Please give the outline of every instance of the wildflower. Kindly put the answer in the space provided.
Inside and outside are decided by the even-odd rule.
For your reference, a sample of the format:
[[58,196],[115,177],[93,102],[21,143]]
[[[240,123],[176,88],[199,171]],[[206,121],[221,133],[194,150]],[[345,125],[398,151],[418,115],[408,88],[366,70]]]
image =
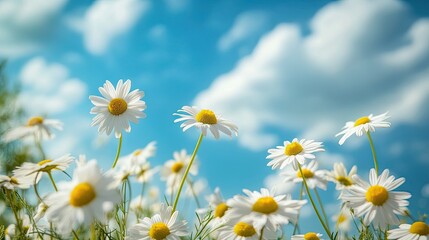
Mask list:
[[12,129],[6,132],[3,137],[1,141],[9,142],[30,137],[35,137],[35,140],[39,142],[45,139],[51,139],[56,136],[52,133],[53,129],[62,130],[63,123],[58,120],[52,119],[46,119],[40,116],[34,116],[28,120],[26,125],[20,126]]
[[387,225],[399,225],[399,218],[394,214],[401,214],[401,210],[409,204],[406,199],[410,198],[411,194],[404,192],[391,191],[402,185],[405,181],[404,177],[395,180],[394,176],[389,176],[389,170],[384,170],[381,175],[377,177],[375,169],[371,169],[369,177],[370,183],[362,181],[358,176],[354,176],[353,179],[357,183],[344,191],[340,198],[347,203],[349,207],[353,209],[355,216],[360,217],[364,215],[363,219],[363,223],[368,226],[372,222],[375,227],[385,229]]
[[24,178],[19,180],[14,176],[9,177],[9,176],[4,175],[0,175],[0,187],[3,187],[7,189],[12,190],[16,188],[23,189],[28,189],[34,183],[28,178]]
[[336,183],[336,189],[338,190],[342,190],[348,188],[354,184],[353,176],[356,175],[357,170],[357,166],[353,166],[348,174],[346,169],[343,163],[339,162],[340,163],[334,163],[334,167],[333,171],[329,172],[328,172],[326,176],[329,181]]
[[217,140],[220,136],[219,131],[231,137],[234,134],[236,137],[238,134],[238,129],[236,125],[211,111],[212,110],[204,109],[200,110],[196,107],[183,106],[178,112],[173,114],[181,117],[173,121],[176,122],[186,121],[179,126],[185,131],[190,128],[194,126],[197,128],[201,129],[204,136],[207,134],[207,130],[211,130],[210,131]]
[[350,229],[350,225],[353,218],[351,211],[347,206],[344,206],[340,211],[340,213],[336,215],[333,216],[332,219],[336,224],[336,229],[340,230],[342,232],[340,233],[348,232]]
[[144,96],[144,92],[140,91],[137,89],[130,92],[131,85],[131,81],[127,80],[124,84],[122,80],[119,80],[115,89],[110,81],[107,80],[103,87],[99,87],[99,91],[103,97],[95,96],[91,96],[89,97],[91,101],[95,106],[90,111],[91,114],[97,114],[93,119],[91,126],[100,125],[98,130],[100,133],[105,132],[109,136],[113,129],[115,133],[115,137],[120,138],[123,129],[127,132],[131,132],[131,128],[129,121],[136,123],[138,122],[138,118],[143,118],[146,116],[142,111],[146,109],[146,102],[139,100]]
[[420,221],[417,221],[410,225],[411,224],[401,224],[398,229],[393,229],[388,231],[388,239],[406,240],[411,239],[425,240],[429,239],[429,228],[428,224],[425,223]]
[[265,240],[273,239],[277,239],[275,230],[272,230],[268,228],[264,228],[262,239],[260,236],[261,232],[256,230],[254,226],[249,222],[241,221],[236,223],[229,222],[223,227],[219,228],[219,237],[216,239],[223,240],[250,240],[267,239]]
[[287,182],[301,183],[303,180],[303,174],[306,180],[307,184],[309,188],[313,189],[316,187],[318,187],[324,190],[326,190],[327,180],[326,182],[325,177],[326,171],[322,170],[317,170],[318,166],[317,162],[313,160],[307,165],[303,165],[302,167],[302,174],[300,170],[296,170],[290,169],[289,170],[282,173],[283,176],[285,176],[284,181]]
[[148,162],[148,158],[152,157],[155,155],[156,151],[156,142],[153,141],[148,144],[143,148],[141,149],[137,149],[130,154],[127,155],[118,159],[118,166],[122,168],[128,169],[129,172],[136,173],[140,167],[141,166]]
[[356,136],[362,136],[364,133],[369,132],[374,132],[376,127],[377,128],[385,128],[390,127],[390,122],[384,121],[386,120],[390,117],[387,112],[386,113],[375,116],[374,117],[371,113],[369,116],[364,116],[360,118],[355,121],[351,121],[347,122],[343,129],[340,133],[336,134],[336,138],[338,136],[343,135],[339,141],[339,144],[342,145],[345,141],[347,139],[354,134],[356,134]]
[[296,137],[292,142],[284,141],[284,146],[278,146],[274,149],[269,149],[267,159],[273,159],[266,166],[272,166],[272,169],[280,168],[281,169],[290,164],[291,164],[295,170],[298,169],[298,164],[305,164],[305,159],[314,159],[315,157],[313,153],[323,151],[322,144],[321,142],[314,142],[313,140],[309,140],[301,139],[299,142]]
[[320,238],[323,236],[321,235],[323,234],[312,232],[308,232],[308,233],[301,235],[293,235],[291,239],[294,240],[324,240]]

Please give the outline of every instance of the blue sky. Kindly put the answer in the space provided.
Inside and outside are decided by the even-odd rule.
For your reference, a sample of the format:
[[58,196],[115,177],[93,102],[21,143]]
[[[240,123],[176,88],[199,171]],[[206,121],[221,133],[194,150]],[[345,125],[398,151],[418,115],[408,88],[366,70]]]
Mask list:
[[[238,125],[240,137],[230,140],[226,137],[219,141],[208,138],[204,140],[199,153],[200,175],[208,180],[211,189],[218,185],[227,197],[240,193],[243,188],[256,190],[263,186],[282,185],[272,176],[274,172],[266,166],[267,150],[295,137],[313,139],[324,142],[327,151],[319,156],[323,167],[330,169],[333,162],[344,161],[347,167],[357,164],[359,174],[365,176],[372,165],[372,157],[366,139],[353,138],[340,147],[335,136],[345,122],[371,113],[378,114],[390,111],[392,128],[378,130],[373,135],[382,169],[387,168],[397,177],[403,176],[408,180],[400,189],[412,192],[411,208],[415,214],[429,209],[429,140],[428,111],[429,95],[429,3],[423,0],[413,1],[379,0],[315,1],[202,1],[180,0],[146,1],[134,0],[112,1],[76,1],[58,0],[46,2],[0,0],[0,56],[9,59],[7,72],[10,78],[22,86],[21,102],[30,114],[42,114],[65,121],[65,128],[55,140],[44,144],[50,155],[57,156],[70,151],[74,156],[83,153],[98,160],[105,168],[109,167],[116,150],[116,138],[98,138],[97,128],[90,128],[91,119],[89,95],[99,95],[97,88],[107,80],[132,79],[132,88],[139,88],[145,92],[147,118],[132,126],[132,133],[124,135],[123,153],[129,153],[153,140],[157,141],[158,151],[153,163],[158,166],[172,157],[172,152],[183,148],[191,152],[198,137],[197,131],[193,129],[183,134],[178,124],[173,124],[173,113],[184,105],[194,105],[215,110]],[[329,184],[329,190],[322,196],[330,204],[335,199],[334,186]]]

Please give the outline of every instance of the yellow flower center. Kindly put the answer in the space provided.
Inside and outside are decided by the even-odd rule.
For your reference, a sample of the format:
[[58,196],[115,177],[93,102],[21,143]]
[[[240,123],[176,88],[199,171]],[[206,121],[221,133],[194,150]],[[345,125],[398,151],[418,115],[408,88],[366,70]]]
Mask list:
[[340,176],[335,179],[341,184],[345,186],[351,186],[353,184],[351,179],[343,176]]
[[14,177],[10,177],[10,183],[17,185],[19,184],[18,180]]
[[224,216],[226,211],[228,210],[228,206],[224,203],[223,202],[218,205],[217,206],[215,210],[214,216],[220,218]]
[[249,224],[242,222],[238,222],[234,227],[234,233],[239,236],[244,237],[250,237],[257,233],[256,232],[253,226]]
[[[53,165],[46,166],[39,170],[40,171],[46,172],[50,172],[51,170],[56,168],[59,165],[55,164],[51,164]],[[53,161],[49,159],[46,159],[41,161],[37,164],[40,166],[44,166],[44,165],[49,163]]]
[[28,126],[33,126],[42,124],[44,120],[44,118],[39,116],[35,116],[35,117],[30,118],[27,123]]
[[337,222],[337,224],[340,224],[346,221],[347,219],[347,218],[344,214],[340,214],[338,217]]
[[423,236],[425,236],[429,234],[429,226],[423,222],[416,222],[412,224],[409,231],[410,233],[417,234]]
[[316,233],[312,232],[309,232],[305,234],[304,237],[305,240],[319,240],[319,238]]
[[199,122],[206,124],[211,124],[209,125],[215,124],[217,123],[217,119],[216,116],[213,111],[205,109],[202,109],[196,116],[196,121]]
[[111,114],[116,115],[120,115],[126,111],[127,109],[127,103],[124,99],[120,98],[115,98],[111,100],[108,106],[108,109]]
[[388,196],[388,191],[383,187],[378,185],[374,185],[369,188],[366,193],[366,199],[367,201],[372,203],[377,206],[380,206],[384,204],[388,199],[389,195]]
[[286,146],[284,151],[285,155],[289,156],[296,155],[302,152],[303,150],[303,148],[300,143],[296,142],[292,142]]
[[180,172],[180,171],[184,166],[183,162],[179,162],[181,161],[174,163],[171,168],[172,172],[176,173]]
[[302,173],[301,175],[301,171],[299,171],[297,172],[297,176],[298,178],[302,178],[302,174],[303,174],[306,179],[311,178],[315,175],[314,174],[310,169],[302,168]]
[[370,122],[370,120],[367,116],[363,116],[365,117],[362,117],[356,120],[354,124],[355,127],[361,125],[365,124]]
[[270,197],[261,197],[253,204],[252,209],[253,211],[262,213],[267,214],[273,213],[274,212],[278,209],[278,205],[274,198]]
[[48,159],[47,159],[40,161],[38,164],[39,166],[43,166],[44,164],[52,162],[52,160]]
[[139,156],[142,152],[142,149],[137,149],[139,150],[134,151],[133,155],[135,156]]
[[77,207],[81,207],[88,204],[95,199],[96,195],[96,193],[94,189],[91,184],[85,182],[81,183],[80,183],[74,187],[74,188],[71,192],[69,201],[72,206]]
[[170,231],[168,227],[165,223],[160,222],[158,223],[153,223],[149,231],[149,236],[152,238],[150,239],[160,240],[165,239],[170,233]]

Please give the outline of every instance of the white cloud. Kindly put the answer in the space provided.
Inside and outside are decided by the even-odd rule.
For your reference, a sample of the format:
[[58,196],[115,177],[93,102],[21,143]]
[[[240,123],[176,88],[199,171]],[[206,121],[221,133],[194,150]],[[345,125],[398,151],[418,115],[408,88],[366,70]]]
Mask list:
[[264,180],[264,184],[266,188],[275,190],[276,194],[283,194],[288,193],[290,194],[296,188],[296,184],[284,181],[284,177],[280,175],[280,171],[275,171],[275,173],[267,176]]
[[85,46],[90,53],[97,54],[101,54],[105,52],[114,39],[130,30],[137,22],[143,13],[149,9],[150,5],[149,1],[133,0],[102,0],[98,1],[95,1],[84,14],[83,16],[75,16],[69,19],[69,25],[76,30],[83,32]]
[[226,51],[248,38],[254,36],[262,31],[266,24],[268,19],[267,15],[263,12],[257,11],[250,11],[241,14],[237,17],[233,25],[228,32],[223,35],[220,39],[218,43],[218,48],[222,51]]
[[195,105],[213,109],[238,124],[240,133],[239,140],[242,145],[256,150],[265,149],[279,143],[278,135],[266,129],[275,129],[282,133],[290,131],[310,139],[331,140],[346,122],[371,113],[379,114],[389,110],[395,126],[402,122],[414,122],[429,114],[426,107],[429,103],[429,44],[426,40],[429,36],[429,19],[419,19],[413,22],[408,13],[407,6],[398,1],[386,0],[375,1],[367,0],[347,0],[329,4],[316,13],[311,22],[309,35],[303,35],[296,24],[279,24],[274,30],[263,36],[251,54],[241,59],[233,70],[216,78],[209,88],[199,93],[194,100]]
[[0,55],[11,57],[18,57],[32,52],[36,50],[40,47],[41,43],[56,22],[54,19],[63,8],[67,0],[53,0],[47,1],[42,4],[38,1],[30,0],[4,0],[0,2]]
[[174,12],[179,12],[185,10],[189,4],[189,0],[164,0],[165,4],[169,11]]
[[167,35],[167,30],[165,26],[163,25],[156,25],[149,30],[148,37],[155,42],[162,41],[163,41],[166,39]]
[[63,65],[56,63],[48,64],[43,58],[37,57],[28,61],[22,69],[20,73],[20,79],[23,86],[23,90],[19,97],[19,101],[28,113],[33,114],[56,114],[66,112],[83,100],[86,94],[87,88],[86,84],[77,78],[71,78],[69,75],[68,69]]
[[421,191],[421,195],[426,198],[429,198],[429,183],[423,186]]

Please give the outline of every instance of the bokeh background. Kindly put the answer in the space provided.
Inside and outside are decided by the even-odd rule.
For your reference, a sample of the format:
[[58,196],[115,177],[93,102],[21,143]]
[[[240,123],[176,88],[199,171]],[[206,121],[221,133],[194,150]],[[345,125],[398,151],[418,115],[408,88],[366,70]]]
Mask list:
[[[366,138],[351,137],[342,147],[334,136],[347,122],[371,113],[380,114],[389,111],[392,128],[378,129],[373,135],[381,169],[389,169],[397,177],[406,177],[406,183],[399,189],[413,193],[410,209],[414,215],[429,210],[429,2],[425,0],[266,1],[126,0],[73,1],[69,0],[0,0],[0,58],[7,61],[2,71],[7,81],[2,90],[19,90],[17,102],[24,112],[12,121],[2,121],[3,128],[17,126],[29,116],[41,115],[62,120],[65,126],[55,139],[44,144],[49,156],[55,157],[68,153],[96,158],[105,169],[109,168],[116,152],[117,140],[112,136],[99,136],[96,127],[90,127],[91,120],[89,95],[99,95],[97,88],[107,80],[132,79],[132,88],[138,88],[146,92],[147,118],[132,126],[132,133],[124,135],[123,155],[156,140],[158,150],[151,164],[160,165],[172,157],[172,152],[184,149],[191,153],[199,134],[195,128],[183,133],[172,114],[186,104],[212,109],[239,125],[239,138],[217,140],[205,138],[199,152],[199,177],[207,180],[208,186],[202,194],[208,194],[218,185],[227,199],[245,189],[258,190],[262,187],[276,187],[279,192],[292,192],[296,198],[299,188],[286,183],[266,165],[267,150],[295,137],[323,141],[327,152],[318,155],[320,168],[331,169],[334,162],[343,161],[348,168],[357,164],[359,174],[365,178],[372,165],[372,155]],[[335,214],[339,209],[334,185],[330,184],[327,191],[321,193],[329,214]],[[308,206],[302,215],[304,219],[313,219],[302,230],[322,230]]]

